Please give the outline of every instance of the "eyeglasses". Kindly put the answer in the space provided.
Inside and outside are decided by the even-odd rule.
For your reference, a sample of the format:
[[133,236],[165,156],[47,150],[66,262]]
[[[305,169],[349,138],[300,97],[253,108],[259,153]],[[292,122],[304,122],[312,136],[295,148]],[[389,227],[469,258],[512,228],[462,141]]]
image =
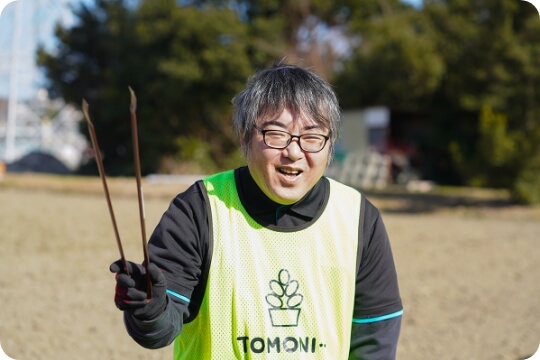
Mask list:
[[264,143],[271,148],[280,149],[284,149],[291,143],[294,138],[297,138],[299,146],[304,152],[313,153],[320,152],[325,146],[330,137],[320,134],[311,134],[293,135],[285,131],[277,130],[264,130],[256,126],[254,127],[262,133]]

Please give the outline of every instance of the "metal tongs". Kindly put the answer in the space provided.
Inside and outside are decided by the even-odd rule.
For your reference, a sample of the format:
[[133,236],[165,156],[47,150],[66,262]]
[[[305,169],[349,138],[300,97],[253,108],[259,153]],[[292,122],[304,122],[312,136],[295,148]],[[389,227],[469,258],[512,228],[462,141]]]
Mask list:
[[[138,197],[139,211],[144,259],[143,265],[146,271],[147,291],[147,298],[150,299],[152,295],[151,281],[148,272],[149,259],[148,252],[148,248],[146,236],[145,220],[144,201],[142,191],[140,162],[138,138],[137,121],[136,113],[137,101],[134,91],[128,86],[131,100],[130,107],[130,112],[134,160],[136,180]],[[108,187],[100,149],[94,127],[88,112],[88,104],[83,98],[82,103],[82,111],[87,122],[93,148],[106,199],[108,206],[111,219],[121,260],[123,264],[125,273],[129,275],[129,270],[121,242]]]

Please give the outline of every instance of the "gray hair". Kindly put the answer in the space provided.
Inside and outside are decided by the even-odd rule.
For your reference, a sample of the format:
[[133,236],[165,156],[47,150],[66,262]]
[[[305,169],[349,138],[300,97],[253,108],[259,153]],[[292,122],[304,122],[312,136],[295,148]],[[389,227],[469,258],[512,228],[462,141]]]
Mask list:
[[289,110],[295,119],[304,116],[314,121],[318,125],[329,130],[330,142],[329,161],[333,157],[335,142],[339,134],[340,120],[340,112],[338,100],[330,84],[314,73],[306,69],[293,65],[278,63],[271,67],[257,72],[247,82],[247,87],[232,98],[233,110],[233,128],[238,138],[244,140],[242,144],[242,151],[246,156],[251,141],[252,131],[258,119],[262,117],[270,118],[280,114],[285,108]]

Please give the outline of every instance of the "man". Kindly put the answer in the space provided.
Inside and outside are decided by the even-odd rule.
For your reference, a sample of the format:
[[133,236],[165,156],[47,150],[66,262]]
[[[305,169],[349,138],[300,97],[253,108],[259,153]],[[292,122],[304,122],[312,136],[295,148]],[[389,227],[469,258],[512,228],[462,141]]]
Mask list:
[[332,155],[339,128],[340,114],[338,102],[330,85],[312,72],[293,65],[279,64],[254,74],[246,88],[234,97],[234,125],[248,166],[210,176],[196,183],[173,199],[149,240],[150,261],[148,275],[152,283],[152,298],[147,300],[145,267],[128,261],[129,275],[124,274],[121,260],[111,264],[111,271],[117,274],[115,304],[123,311],[127,331],[137,343],[147,348],[159,348],[174,343],[174,359],[300,358],[305,359],[394,359],[400,330],[402,309],[394,263],[387,234],[378,210],[356,190],[323,176]]

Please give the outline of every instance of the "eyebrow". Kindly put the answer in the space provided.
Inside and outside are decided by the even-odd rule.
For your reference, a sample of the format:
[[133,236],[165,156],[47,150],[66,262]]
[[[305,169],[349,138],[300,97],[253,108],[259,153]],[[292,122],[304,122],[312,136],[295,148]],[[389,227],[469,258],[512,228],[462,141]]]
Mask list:
[[[286,128],[285,124],[275,120],[270,120],[263,122],[261,127],[263,128],[269,125],[272,125],[286,129]],[[302,128],[303,131],[316,129],[320,130],[324,130],[324,128],[319,125],[315,124],[311,125],[309,125]]]

